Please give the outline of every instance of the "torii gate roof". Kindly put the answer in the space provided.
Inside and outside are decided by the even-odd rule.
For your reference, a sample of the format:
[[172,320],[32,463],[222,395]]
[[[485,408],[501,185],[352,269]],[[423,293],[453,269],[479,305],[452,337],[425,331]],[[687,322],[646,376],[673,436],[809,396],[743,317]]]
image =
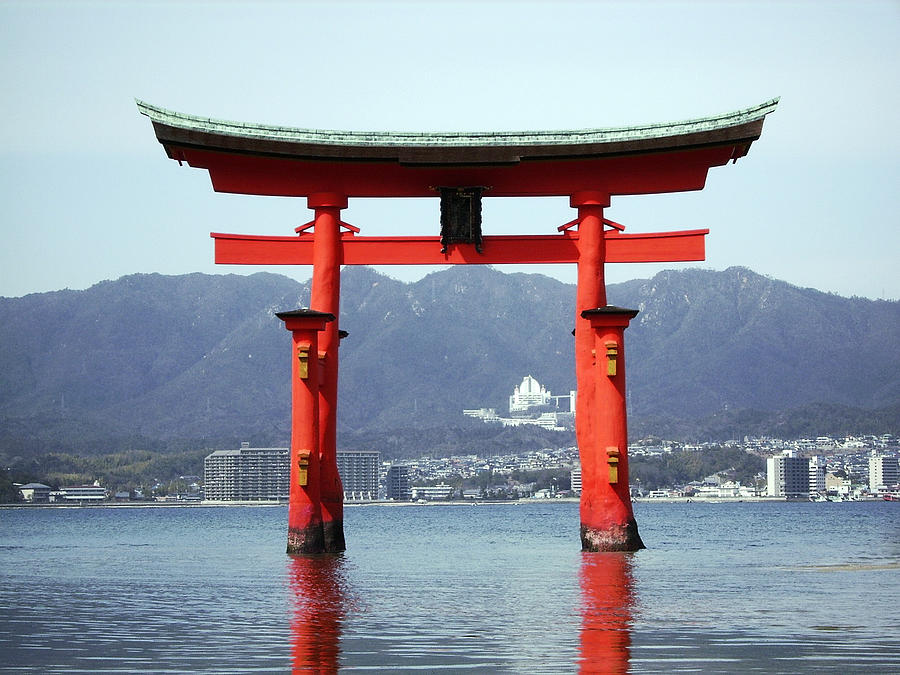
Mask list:
[[742,157],[761,134],[764,118],[777,107],[778,99],[774,99],[740,111],[687,121],[603,129],[560,131],[406,133],[317,130],[218,120],[169,111],[142,101],[136,101],[140,112],[151,119],[157,137],[170,158],[209,170],[215,191],[282,196],[306,196],[316,193],[335,193],[350,197],[436,197],[436,186],[483,186],[485,196],[562,196],[585,190],[598,190],[610,194],[638,194],[702,189],[708,169]]

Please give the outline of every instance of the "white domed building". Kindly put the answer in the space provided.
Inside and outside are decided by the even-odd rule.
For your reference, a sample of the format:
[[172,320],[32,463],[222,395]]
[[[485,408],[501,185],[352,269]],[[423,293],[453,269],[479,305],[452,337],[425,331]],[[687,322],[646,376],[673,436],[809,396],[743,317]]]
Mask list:
[[528,374],[519,385],[515,386],[513,394],[509,398],[509,407],[510,413],[525,411],[532,407],[547,405],[551,403],[551,394],[534,378]]
[[[463,409],[463,414],[487,422],[498,422],[506,426],[518,426],[531,424],[554,430],[572,429],[574,425],[574,411],[575,391],[570,391],[568,395],[555,396],[529,374],[514,389],[513,393],[509,398],[510,417],[500,417],[494,408]],[[569,410],[565,412],[560,410],[559,399],[569,399]],[[556,410],[533,410],[545,406],[552,407]]]

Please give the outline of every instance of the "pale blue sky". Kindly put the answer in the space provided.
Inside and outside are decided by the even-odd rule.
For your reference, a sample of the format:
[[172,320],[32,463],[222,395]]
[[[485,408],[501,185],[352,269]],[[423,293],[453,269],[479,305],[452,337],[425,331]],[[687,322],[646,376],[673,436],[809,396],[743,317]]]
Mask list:
[[[287,235],[309,218],[304,200],[214,194],[206,173],[169,161],[132,100],[136,97],[178,111],[214,117],[303,127],[363,130],[505,130],[594,128],[699,117],[744,108],[780,95],[779,109],[766,120],[763,136],[737,164],[711,170],[705,190],[690,194],[615,198],[606,214],[634,232],[710,228],[704,267],[718,270],[737,264],[788,282],[845,295],[900,299],[900,133],[900,3],[896,2],[693,2],[266,3],[84,2],[0,3],[0,181],[0,296],[81,287],[130,273],[251,272],[260,268],[214,266],[210,231]],[[352,200],[344,218],[368,234],[438,234],[438,200]],[[573,216],[565,199],[484,201],[484,233],[550,233]],[[669,265],[608,265],[608,282],[648,276]],[[502,268],[536,271],[574,282],[573,266]],[[434,268],[381,268],[401,280],[415,280]],[[310,268],[271,267],[271,271],[308,279]]]

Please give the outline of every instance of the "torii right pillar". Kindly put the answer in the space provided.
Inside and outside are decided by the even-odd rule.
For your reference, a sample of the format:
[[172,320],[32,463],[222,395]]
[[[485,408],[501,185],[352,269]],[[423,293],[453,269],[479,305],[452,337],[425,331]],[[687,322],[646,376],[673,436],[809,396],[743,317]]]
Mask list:
[[638,311],[607,306],[604,271],[605,247],[603,228],[603,208],[609,205],[609,197],[605,192],[578,192],[571,197],[571,206],[578,209],[579,252],[576,301],[575,356],[577,389],[576,410],[576,435],[582,467],[582,490],[580,508],[582,550],[591,552],[610,551],[633,551],[644,548],[633,513],[629,488],[627,450],[627,423],[624,352],[624,330]]

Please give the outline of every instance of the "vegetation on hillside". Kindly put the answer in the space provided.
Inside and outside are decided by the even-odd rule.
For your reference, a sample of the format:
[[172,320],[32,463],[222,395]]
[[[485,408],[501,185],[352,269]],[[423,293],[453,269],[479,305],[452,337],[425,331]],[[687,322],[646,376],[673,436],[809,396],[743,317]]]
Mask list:
[[[289,338],[273,312],[306,303],[309,287],[283,276],[262,273],[253,275],[133,275],[86,289],[0,299],[0,452],[22,456],[55,452],[82,454],[149,448],[183,438],[213,448],[220,439],[263,438],[266,444],[284,444],[290,436]],[[688,269],[608,287],[609,302],[642,310],[628,330],[629,407],[633,424],[659,424],[651,431],[670,437],[718,440],[760,432],[790,437],[818,425],[812,432],[885,433],[900,427],[900,303],[843,298],[765,278],[746,269],[734,268],[721,272]],[[511,390],[528,373],[556,394],[565,394],[575,386],[572,337],[574,287],[538,274],[504,274],[485,266],[464,266],[434,273],[407,285],[365,268],[347,268],[342,275],[342,328],[350,332],[341,345],[340,432],[382,435],[399,428],[428,428],[453,424],[463,408],[494,407],[502,414]],[[34,316],[55,316],[55,329],[47,333]],[[807,408],[810,415],[775,419],[780,411]],[[819,400],[840,408],[812,410]],[[736,414],[758,410],[740,420]],[[843,352],[852,343],[852,359]]]
[[569,447],[575,444],[574,431],[552,431],[533,425],[506,427],[498,423],[487,423],[462,417],[456,423],[443,426],[437,425],[394,428],[384,431],[345,432],[338,435],[339,449],[356,450],[378,450],[384,460],[425,456],[432,457],[447,457],[453,455],[470,455],[486,456],[512,454],[547,448]]
[[754,485],[758,474],[766,471],[765,459],[737,448],[719,447],[711,447],[698,451],[680,451],[653,456],[636,456],[629,459],[630,482],[638,484],[646,490],[653,490],[702,480],[715,474],[724,473],[730,479],[745,485]]
[[[145,450],[136,450],[97,455],[76,455],[60,453],[51,453],[26,460],[21,459],[10,468],[9,480],[20,483],[39,482],[56,489],[66,486],[92,484],[96,479],[112,494],[118,491],[132,491],[143,487],[148,498],[155,485],[159,494],[167,494],[170,488],[176,489],[179,476],[203,476],[203,458],[210,453],[210,449],[174,451],[166,454]],[[4,485],[0,475],[0,491]]]

